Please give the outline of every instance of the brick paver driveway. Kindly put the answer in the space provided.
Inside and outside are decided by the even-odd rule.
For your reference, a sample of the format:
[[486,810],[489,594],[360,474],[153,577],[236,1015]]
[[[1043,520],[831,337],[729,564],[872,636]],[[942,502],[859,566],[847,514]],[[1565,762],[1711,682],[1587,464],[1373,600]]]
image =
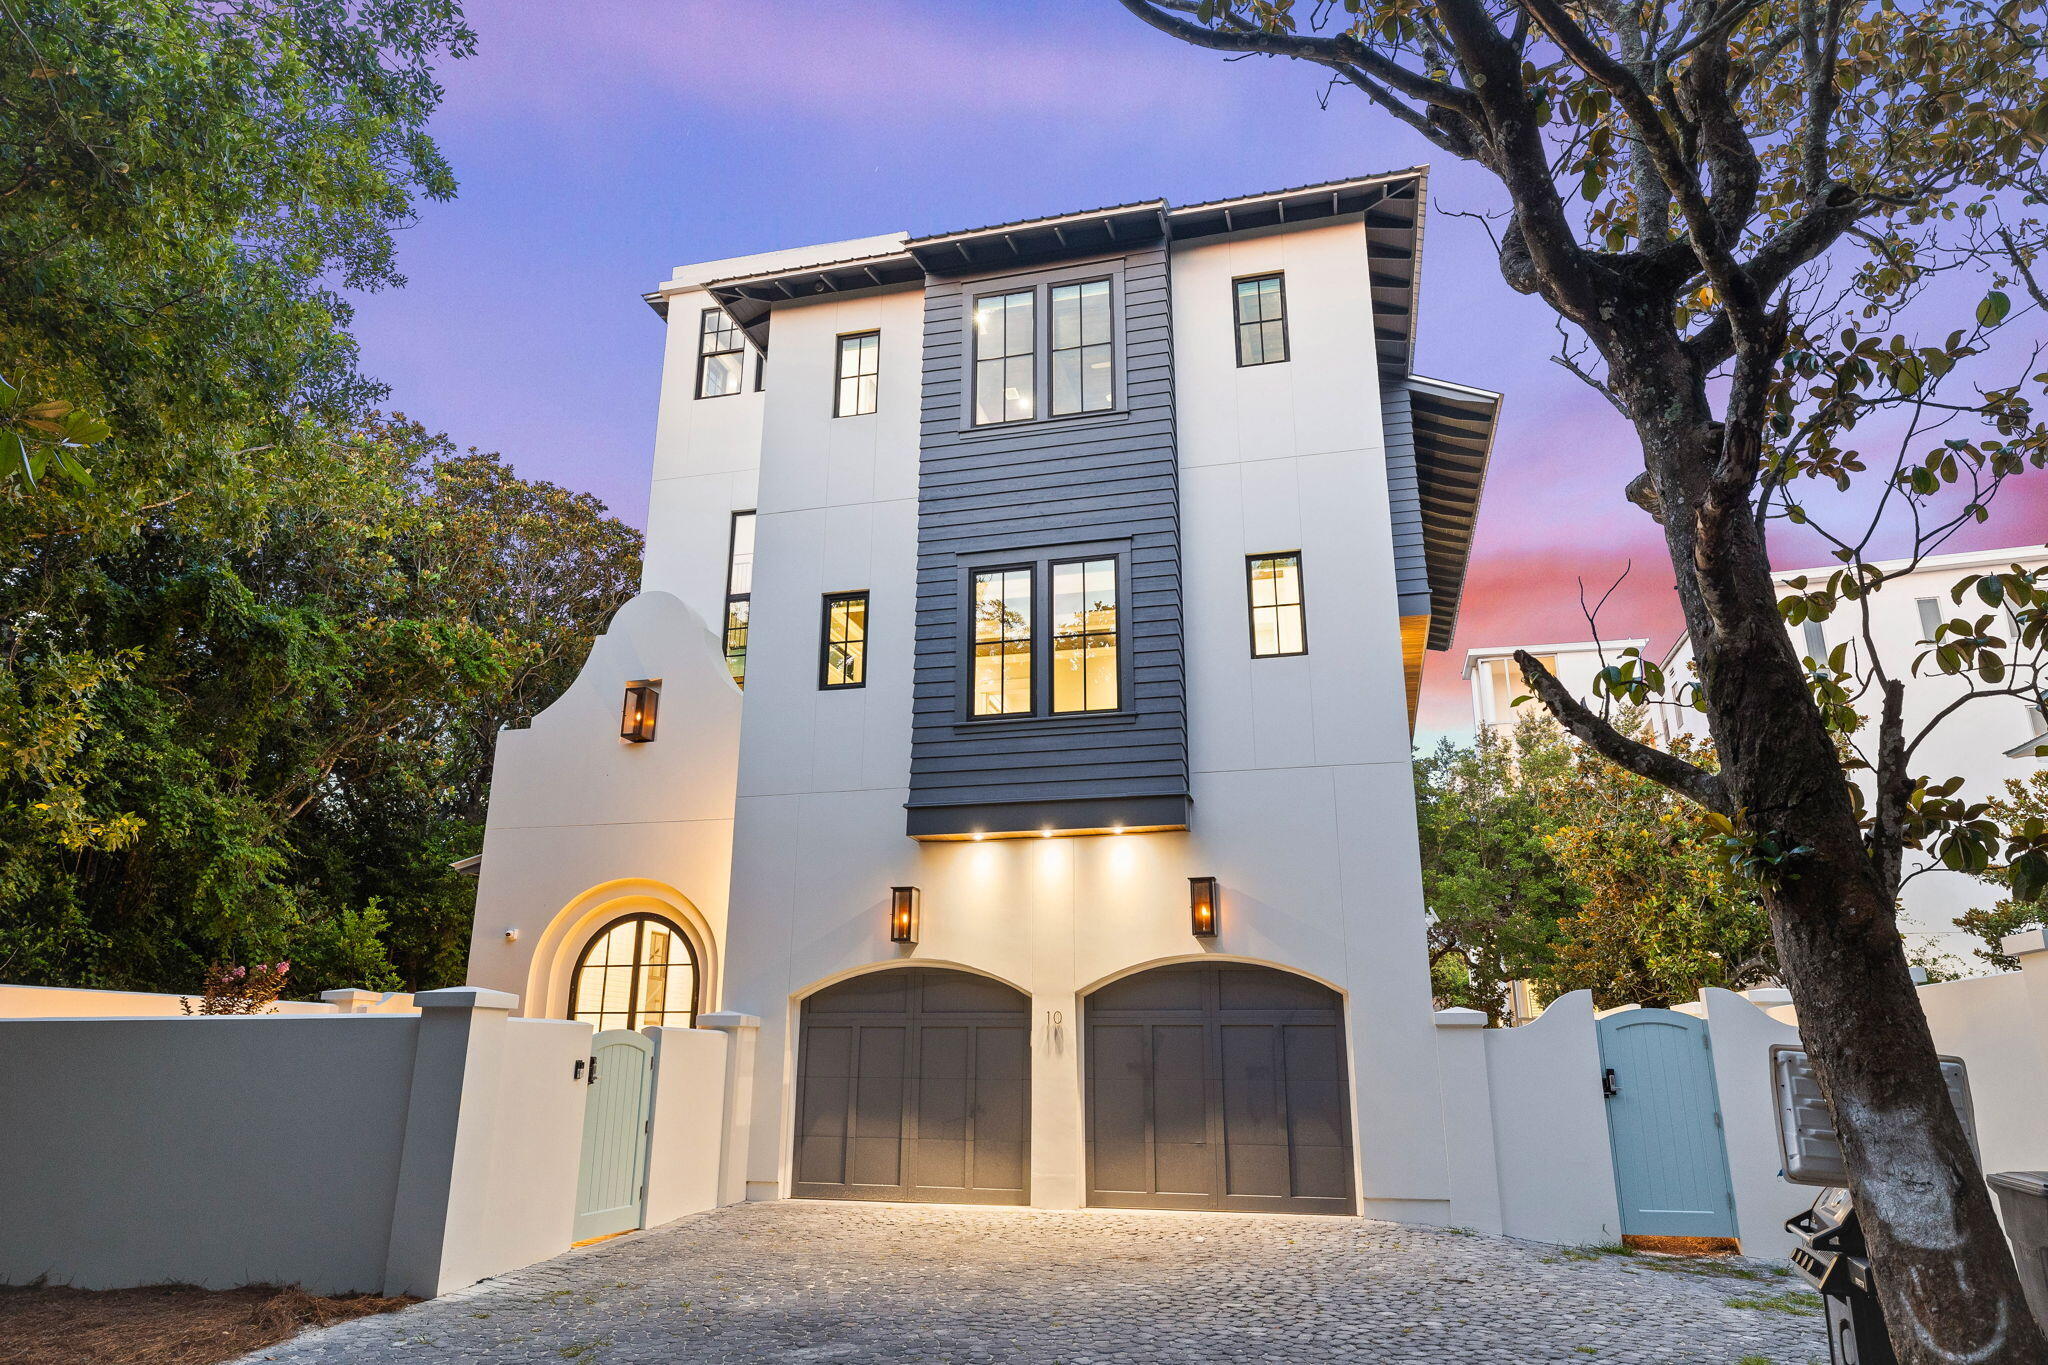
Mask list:
[[316,1331],[249,1359],[307,1364],[401,1362],[408,1364],[870,1361],[995,1362],[1456,1362],[1580,1361],[1799,1365],[1828,1356],[1819,1320],[1789,1293],[1797,1284],[1753,1263],[1712,1263],[1708,1274],[1673,1259],[1611,1255],[1346,1218],[949,1208],[792,1201],[724,1209],[579,1251],[403,1312]]

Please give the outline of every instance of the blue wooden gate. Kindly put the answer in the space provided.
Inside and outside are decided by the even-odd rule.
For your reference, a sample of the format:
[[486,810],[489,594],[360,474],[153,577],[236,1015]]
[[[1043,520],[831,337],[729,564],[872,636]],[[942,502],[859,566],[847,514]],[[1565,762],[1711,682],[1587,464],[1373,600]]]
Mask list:
[[593,1039],[582,1142],[573,1240],[579,1242],[641,1227],[652,1080],[652,1043],[633,1030],[598,1031]]
[[1708,1033],[1704,1020],[1665,1009],[1635,1009],[1609,1015],[1598,1021],[1598,1039],[1623,1234],[1628,1235],[1732,1238],[1738,1234]]

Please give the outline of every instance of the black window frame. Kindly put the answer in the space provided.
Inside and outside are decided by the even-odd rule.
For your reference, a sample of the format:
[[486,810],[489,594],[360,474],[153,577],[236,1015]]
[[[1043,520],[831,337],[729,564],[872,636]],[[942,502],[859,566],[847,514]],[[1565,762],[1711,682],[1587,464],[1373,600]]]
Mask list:
[[[582,975],[590,953],[615,929],[626,923],[652,923],[666,929],[682,943],[693,971],[687,1024],[677,1025],[667,1021],[676,1011],[665,1006],[663,1027],[694,1027],[701,1010],[703,979],[703,961],[696,944],[682,925],[663,915],[647,911],[635,911],[607,921],[583,943],[572,966],[567,1017],[574,1022],[580,1012]],[[643,1026],[639,1023],[638,987],[644,954],[645,927],[636,932],[627,999],[627,1030],[634,1031]]]
[[[1039,344],[1045,335],[1044,285],[1040,283],[1021,284],[1014,281],[970,296],[967,320],[969,347],[967,378],[968,413],[972,427],[983,431],[1040,421],[1045,416],[1042,389],[1043,347]],[[1005,417],[984,421],[979,418],[980,337],[976,319],[981,302],[991,299],[1006,299],[1018,295],[1027,295],[1032,301],[1029,356],[1032,379],[1031,411],[1022,417]],[[998,359],[1007,362],[1018,358],[1006,351]]]
[[[1109,274],[1096,274],[1080,278],[1049,280],[1043,284],[1044,395],[1043,416],[1047,420],[1094,416],[1117,411],[1118,406],[1118,281]],[[1088,343],[1082,342],[1067,348],[1055,348],[1053,295],[1060,289],[1081,289],[1096,283],[1104,284],[1108,311],[1109,383],[1108,402],[1100,407],[1078,407],[1068,412],[1055,409],[1056,381],[1054,370],[1057,355],[1063,350],[1086,351]]]
[[[1250,275],[1234,277],[1231,282],[1233,313],[1233,354],[1237,368],[1253,368],[1288,362],[1292,356],[1291,338],[1284,271],[1266,271]],[[1255,361],[1246,361],[1243,340],[1244,328],[1263,326],[1267,319],[1255,319],[1248,322],[1242,317],[1240,287],[1246,284],[1262,283],[1270,278],[1278,287],[1281,355],[1276,358],[1265,358]]]
[[[1133,546],[1125,539],[1027,549],[1022,552],[993,552],[959,557],[957,591],[960,629],[956,659],[959,681],[955,721],[971,727],[1016,723],[1054,728],[1100,721],[1130,720],[1137,714],[1130,608]],[[1117,707],[1056,713],[1052,708],[1052,657],[1055,640],[1053,566],[1102,560],[1113,561],[1117,596]],[[1032,612],[1030,709],[979,715],[974,712],[974,582],[978,575],[1011,571],[1030,572]]]
[[[1247,626],[1250,657],[1254,659],[1289,658],[1306,656],[1309,651],[1306,602],[1306,584],[1303,551],[1295,549],[1253,553],[1245,555],[1245,578],[1247,589]],[[1258,609],[1281,609],[1291,604],[1299,613],[1301,644],[1299,649],[1263,652],[1259,649],[1256,625]],[[1263,608],[1256,600],[1256,567],[1261,561],[1293,559],[1300,600],[1296,603],[1276,603],[1270,608]],[[1276,628],[1275,637],[1277,642],[1280,634]]]
[[[879,410],[880,328],[872,328],[863,330],[839,334],[835,340],[832,414],[834,418],[873,415]],[[849,376],[843,372],[847,343],[864,341],[869,338],[874,338],[875,369],[867,374],[859,373]],[[851,410],[844,409],[841,404],[846,380],[872,376],[875,381],[875,406],[862,410],[857,407]]]
[[742,518],[755,518],[750,524],[757,539],[759,529],[756,509],[739,509],[732,512],[729,520],[728,551],[724,581],[724,610],[722,615],[720,640],[722,656],[736,686],[744,690],[745,682],[747,647],[744,643],[738,652],[739,668],[735,674],[731,668],[735,656],[731,644],[733,629],[733,609],[736,604],[744,604],[747,609],[747,620],[741,631],[751,634],[751,582],[754,551],[750,546],[748,565],[748,591],[735,593],[732,586],[736,567],[737,529]]
[[[695,399],[704,399],[738,395],[747,391],[745,379],[747,353],[749,348],[744,331],[720,306],[702,308],[700,315],[699,343],[696,362]],[[740,357],[738,381],[735,387],[725,392],[707,394],[704,390],[707,361],[716,357],[736,354]],[[735,343],[732,347],[714,351],[705,349],[711,336],[731,333]],[[726,324],[712,329],[703,325],[715,315],[724,319]]]
[[[1127,638],[1123,564],[1120,556],[1103,553],[1051,556],[1046,562],[1046,578],[1045,715],[1062,717],[1116,714],[1124,709],[1124,643]],[[1057,708],[1053,685],[1053,671],[1059,643],[1057,609],[1057,572],[1061,567],[1082,566],[1085,581],[1085,566],[1106,561],[1111,565],[1114,624],[1108,633],[1117,652],[1117,705],[1109,707],[1088,707],[1063,711]],[[1084,629],[1081,638],[1102,634]]]
[[[872,638],[871,603],[870,590],[829,592],[822,595],[818,688],[823,691],[857,690],[865,687],[867,662]],[[835,605],[858,600],[862,606],[861,632],[858,641],[834,641],[832,633],[832,619]],[[858,677],[853,681],[831,681],[831,650],[834,644],[859,643]]]

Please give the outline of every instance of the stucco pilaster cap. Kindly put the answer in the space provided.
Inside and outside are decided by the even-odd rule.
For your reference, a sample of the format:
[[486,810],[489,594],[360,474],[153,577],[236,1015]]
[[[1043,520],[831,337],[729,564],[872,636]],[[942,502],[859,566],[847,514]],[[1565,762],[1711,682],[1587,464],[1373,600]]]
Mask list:
[[2048,952],[2048,928],[2034,927],[2004,937],[1999,944],[1999,952],[2013,956],[2022,956],[2035,953]]
[[757,1016],[738,1012],[722,1011],[698,1015],[696,1023],[701,1028],[731,1030],[742,1029],[758,1029],[762,1020]]
[[519,996],[510,993],[472,986],[459,986],[434,990],[414,995],[414,1005],[422,1010],[437,1009],[465,1009],[508,1012],[518,1008]]
[[1437,1028],[1481,1028],[1487,1025],[1487,1015],[1483,1012],[1465,1007],[1455,1007],[1435,1012],[1434,1018]]

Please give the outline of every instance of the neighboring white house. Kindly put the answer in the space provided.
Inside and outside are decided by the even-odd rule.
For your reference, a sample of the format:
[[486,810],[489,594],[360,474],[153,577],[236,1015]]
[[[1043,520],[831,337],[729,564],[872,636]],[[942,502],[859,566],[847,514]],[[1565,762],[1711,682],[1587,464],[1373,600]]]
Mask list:
[[[1972,619],[1986,611],[1973,596],[1958,607],[1948,594],[1966,575],[2048,564],[2042,546],[2022,547],[1931,556],[1868,598],[1869,632],[1887,671],[1905,683],[1903,719],[1909,738],[1968,689],[1966,680],[1940,674],[1931,664],[1915,672],[1912,663],[1928,646],[1936,624],[1959,616]],[[2006,779],[2027,776],[2043,765],[2033,751],[2048,739],[2048,723],[2039,704],[2009,696],[1970,701],[1947,716],[1914,759],[1914,771],[1938,778],[1961,775],[1963,796],[1977,801],[2003,794]],[[1976,877],[1933,867],[1910,878],[1902,892],[1903,926],[1918,944],[1974,962],[1967,953],[1978,941],[1954,929],[1955,916],[1973,907],[1988,907],[2004,894],[1994,885]],[[1848,663],[1859,675],[1867,668],[1862,617],[1852,603],[1827,620],[1789,628],[1795,646],[1803,656],[1823,661],[1836,646],[1849,641]],[[1704,716],[1689,707],[1664,703],[1657,708],[1661,732],[1705,735]],[[1663,659],[1667,678],[1673,688],[1693,677],[1691,639],[1682,633]],[[1804,576],[1817,588],[1838,566],[1777,573],[1780,591],[1790,594],[1789,580]],[[1874,566],[1889,574],[1909,567],[1909,561],[1886,561]],[[1909,854],[1907,873],[1929,866],[1929,859]],[[1858,706],[1874,722],[1877,704],[1873,696]],[[1874,729],[1858,737],[1867,746]]]
[[643,582],[557,705],[500,741],[468,979],[520,994],[525,1012],[628,1028],[705,1018],[740,1035],[730,1134],[747,1195],[1336,1212],[1454,1221],[1413,814],[1409,740],[1424,651],[1449,645],[1499,397],[1411,373],[1425,172],[1412,170],[1180,208],[1155,200],[919,238],[892,235],[682,267],[647,298],[669,323]]
[[1532,699],[1516,708],[1514,699],[1530,695],[1513,656],[1517,650],[1527,649],[1583,703],[1597,707],[1600,701],[1593,694],[1594,677],[1609,664],[1621,664],[1624,650],[1647,648],[1647,639],[1485,647],[1467,650],[1462,673],[1471,685],[1475,729],[1514,725],[1523,715],[1541,713],[1541,706]]

